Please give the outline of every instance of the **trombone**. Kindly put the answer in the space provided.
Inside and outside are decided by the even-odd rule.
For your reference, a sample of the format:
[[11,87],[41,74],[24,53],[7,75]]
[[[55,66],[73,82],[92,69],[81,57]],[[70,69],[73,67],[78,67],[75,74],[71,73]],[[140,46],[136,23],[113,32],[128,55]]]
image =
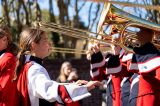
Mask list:
[[[80,39],[88,40],[91,42],[97,41],[102,45],[118,45],[126,51],[131,52],[133,52],[133,49],[128,47],[131,47],[129,46],[135,47],[140,46],[140,43],[136,42],[138,41],[137,37],[137,33],[126,28],[131,27],[133,27],[141,29],[142,27],[146,28],[155,32],[160,32],[160,25],[140,18],[126,12],[118,8],[117,8],[109,3],[105,3],[104,8],[101,15],[101,19],[98,25],[97,32],[99,33],[96,33],[79,29],[73,28],[66,26],[54,23],[41,21],[40,22],[36,22],[35,21],[34,26],[39,28],[43,30],[46,30],[55,32],[72,37],[74,37]],[[120,34],[120,38],[117,40],[112,40],[112,36],[105,34],[102,33],[103,29],[102,28],[103,25],[107,25],[106,24],[114,26],[115,25],[121,25],[121,27],[117,29],[119,34]],[[159,40],[155,39],[153,40],[156,46],[156,47],[160,47]],[[98,39],[94,36],[98,36],[97,35],[104,39]],[[156,36],[157,36],[158,35],[153,35]],[[156,38],[158,37],[154,37]]]
[[68,48],[54,47],[52,47],[51,50],[53,52],[64,53],[77,54],[81,54],[85,55],[87,51],[88,50],[81,50]]
[[[68,48],[56,47],[52,47],[50,48],[51,52],[56,53],[54,52],[59,53],[66,53],[69,54],[67,53],[72,54],[79,54],[86,55],[86,54],[88,50],[83,50]],[[105,46],[101,45],[101,46],[100,50],[104,53],[107,51],[111,51],[110,48],[110,46]],[[104,47],[106,48],[104,50],[103,46]]]
[[[73,28],[58,24],[49,22],[39,21],[41,22],[36,22],[35,21],[34,26],[39,28],[43,30],[46,30],[55,32],[65,35],[72,37],[78,38],[79,39],[88,40],[92,43],[94,43],[94,41],[96,41],[100,43],[100,45],[118,45],[125,49],[127,51],[131,51],[130,48],[125,47],[125,44],[124,46],[123,41],[115,40],[113,42],[112,37],[113,36],[108,35],[100,34],[92,32],[79,29]],[[136,39],[133,37],[136,33],[132,32],[128,32],[130,31],[127,32],[131,34],[129,35],[134,35],[132,36],[128,36],[128,39]],[[95,37],[93,36],[95,36],[98,35],[102,37],[104,39],[98,39]]]

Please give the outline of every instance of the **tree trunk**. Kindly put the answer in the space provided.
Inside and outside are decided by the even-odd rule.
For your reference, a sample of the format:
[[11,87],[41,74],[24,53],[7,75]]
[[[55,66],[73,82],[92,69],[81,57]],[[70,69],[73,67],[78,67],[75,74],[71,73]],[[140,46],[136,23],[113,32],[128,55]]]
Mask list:
[[3,13],[3,17],[5,17],[7,22],[8,26],[10,26],[10,20],[9,15],[9,11],[7,3],[7,0],[2,0],[1,3],[2,3]]

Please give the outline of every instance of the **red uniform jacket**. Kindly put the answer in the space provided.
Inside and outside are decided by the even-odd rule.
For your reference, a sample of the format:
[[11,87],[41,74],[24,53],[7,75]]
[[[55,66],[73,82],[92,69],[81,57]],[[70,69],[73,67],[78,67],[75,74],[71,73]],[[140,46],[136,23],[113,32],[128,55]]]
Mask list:
[[136,105],[139,106],[160,106],[160,53],[154,45],[150,43],[148,43],[143,46],[139,48],[135,48],[134,50],[136,54],[133,55],[132,59],[128,65],[128,70],[132,72],[138,73],[140,75],[139,77],[139,81],[137,95]]
[[122,76],[129,72],[135,73],[139,74],[137,78],[133,81],[131,83],[130,98],[129,102],[129,106],[150,106],[160,106],[160,67],[160,54],[159,50],[156,49],[153,44],[149,43],[148,43],[143,46],[139,48],[134,48],[134,50],[135,54],[132,54],[132,57],[128,60],[127,61],[127,65],[121,64],[122,68],[118,71],[117,69],[117,71],[120,76]]
[[1,55],[0,62],[0,106],[16,106],[15,102],[16,103],[13,99],[14,98],[16,98],[16,93],[17,95],[16,88],[16,83],[17,82],[13,81],[15,66],[16,66],[16,57],[12,54],[9,52],[5,52]]

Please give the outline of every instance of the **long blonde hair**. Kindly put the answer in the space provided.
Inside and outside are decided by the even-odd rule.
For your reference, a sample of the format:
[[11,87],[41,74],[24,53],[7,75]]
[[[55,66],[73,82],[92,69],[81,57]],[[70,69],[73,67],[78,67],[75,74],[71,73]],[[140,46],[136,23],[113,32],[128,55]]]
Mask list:
[[60,74],[58,78],[60,81],[61,82],[66,82],[68,76],[65,75],[64,71],[65,67],[72,67],[71,63],[67,61],[63,62],[62,66],[61,64]]

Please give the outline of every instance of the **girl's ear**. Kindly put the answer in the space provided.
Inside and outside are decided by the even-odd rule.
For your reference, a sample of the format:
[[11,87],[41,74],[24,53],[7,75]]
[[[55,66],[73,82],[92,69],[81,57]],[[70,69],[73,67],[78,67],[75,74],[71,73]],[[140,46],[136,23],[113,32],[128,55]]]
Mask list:
[[35,50],[36,45],[35,42],[32,42],[31,45],[31,50]]

